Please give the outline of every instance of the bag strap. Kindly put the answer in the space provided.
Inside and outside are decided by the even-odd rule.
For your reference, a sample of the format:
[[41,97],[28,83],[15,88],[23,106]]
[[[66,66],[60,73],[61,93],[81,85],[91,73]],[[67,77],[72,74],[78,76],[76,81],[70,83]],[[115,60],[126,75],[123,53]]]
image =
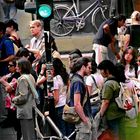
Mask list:
[[[66,102],[68,103],[70,100],[70,92],[68,92],[70,87],[70,83],[71,85],[70,81],[67,86],[67,97]],[[83,101],[82,106],[84,106],[87,100],[87,93],[86,91]],[[82,84],[83,82],[80,78],[76,77],[77,78],[73,81],[71,82],[73,83],[77,81],[78,79]]]
[[91,75],[92,78],[96,87],[97,89],[98,87],[96,81],[93,75]]
[[26,78],[26,79],[28,82],[34,97],[36,98],[34,99],[38,99],[39,97],[37,92],[31,81],[30,77],[29,76],[24,74],[25,75],[21,75],[25,78]]

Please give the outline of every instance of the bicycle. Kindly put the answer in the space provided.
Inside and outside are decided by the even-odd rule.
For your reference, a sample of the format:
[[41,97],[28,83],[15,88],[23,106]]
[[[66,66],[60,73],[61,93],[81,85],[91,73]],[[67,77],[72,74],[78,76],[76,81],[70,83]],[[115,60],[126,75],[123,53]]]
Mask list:
[[[91,21],[91,22],[93,26],[96,30],[97,31],[101,23],[99,23],[100,20],[96,18],[99,18],[99,14],[100,15],[100,19],[102,18],[103,21],[107,19],[107,14],[105,13],[108,13],[108,5],[103,4],[104,1],[96,0],[84,10],[80,13],[78,13],[77,5],[76,4],[74,0],[72,0],[72,4],[73,5],[69,6],[65,4],[56,4],[54,8],[54,17],[50,22],[50,30],[54,35],[62,37],[63,36],[69,35],[74,29],[76,27],[78,31],[83,28],[84,28],[86,19],[92,14]],[[87,15],[86,13],[87,11]]]

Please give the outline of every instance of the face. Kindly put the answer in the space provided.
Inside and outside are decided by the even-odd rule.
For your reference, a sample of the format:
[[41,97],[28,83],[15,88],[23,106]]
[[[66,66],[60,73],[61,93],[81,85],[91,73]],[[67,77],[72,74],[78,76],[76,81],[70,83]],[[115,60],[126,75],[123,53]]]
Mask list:
[[92,70],[91,66],[91,62],[88,62],[88,64],[85,68],[85,73],[83,74],[87,75],[90,75]]
[[119,28],[123,26],[125,26],[125,21],[123,20],[119,21],[118,22],[118,26]]
[[21,70],[19,66],[18,65],[17,63],[16,67],[16,71],[20,73],[21,73]]
[[32,36],[36,36],[40,35],[41,29],[41,27],[36,25],[37,24],[31,24],[30,27],[30,29]]
[[140,56],[138,56],[137,61],[138,66],[140,66]]
[[130,63],[131,62],[133,57],[132,53],[133,53],[132,49],[128,49],[128,50],[124,56],[125,61],[128,63]]
[[13,27],[11,26],[12,27],[7,27],[6,30],[6,34],[11,34],[12,30],[13,32]]
[[101,71],[100,69],[100,74],[101,74],[103,78],[107,78],[109,74],[108,71],[102,69]]
[[11,72],[15,72],[16,70],[16,68],[12,62],[9,62],[8,67],[9,71]]

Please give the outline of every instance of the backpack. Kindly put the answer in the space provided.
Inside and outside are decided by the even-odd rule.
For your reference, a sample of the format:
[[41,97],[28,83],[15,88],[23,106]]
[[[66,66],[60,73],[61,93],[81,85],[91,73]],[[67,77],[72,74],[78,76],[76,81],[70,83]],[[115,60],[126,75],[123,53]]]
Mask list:
[[[118,97],[115,97],[115,101],[117,104],[119,108],[125,111],[125,116],[130,119],[135,119],[138,115],[138,108],[134,98],[135,98],[133,92],[131,95],[131,92],[128,88],[126,84],[127,83],[124,83],[120,82],[119,85],[120,85],[120,89]],[[110,80],[114,80],[118,82],[115,78],[111,78],[106,81]]]
[[130,119],[134,119],[136,118],[138,114],[138,110],[134,100],[134,96],[133,93],[131,94],[127,87],[125,83],[121,83],[120,81],[120,87],[119,96],[115,98],[116,104],[117,102],[118,107],[124,110],[125,110],[126,116],[127,117]]
[[120,89],[119,96],[115,98],[115,100],[119,108],[126,110],[130,110],[133,106],[133,101],[131,97],[130,98],[130,93],[128,89],[125,84],[120,82]]

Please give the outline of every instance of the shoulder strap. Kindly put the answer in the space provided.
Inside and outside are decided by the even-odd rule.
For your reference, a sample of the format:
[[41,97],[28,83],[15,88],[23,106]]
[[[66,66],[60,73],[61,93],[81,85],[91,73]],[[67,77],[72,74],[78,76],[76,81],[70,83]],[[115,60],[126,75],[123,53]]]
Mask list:
[[96,81],[93,75],[91,75],[92,78],[95,84],[96,88],[98,88]]
[[[77,81],[80,81],[81,83],[85,83],[77,76],[73,76],[71,80],[72,84],[73,83]],[[86,102],[87,100],[87,93],[86,91],[83,101],[82,105],[83,107]],[[69,91],[67,97],[68,95],[67,100],[68,101],[70,101],[70,93]],[[74,77],[74,78],[73,79],[73,77]]]
[[34,97],[37,99],[39,98],[38,94],[36,90],[31,81],[29,76],[24,74],[25,75],[22,75],[28,82],[31,89]]

